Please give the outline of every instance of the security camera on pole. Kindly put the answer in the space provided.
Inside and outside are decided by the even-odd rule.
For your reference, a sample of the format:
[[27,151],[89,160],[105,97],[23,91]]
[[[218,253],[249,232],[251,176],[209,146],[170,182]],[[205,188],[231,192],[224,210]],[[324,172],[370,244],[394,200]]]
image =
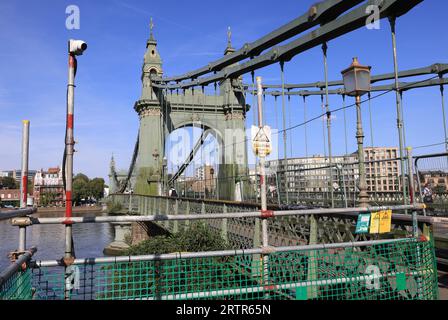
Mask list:
[[71,218],[72,216],[72,194],[73,172],[74,136],[74,89],[75,85],[74,82],[77,66],[76,55],[82,55],[87,48],[87,44],[83,41],[70,39],[68,43],[69,63],[67,98],[67,111],[66,128],[65,151],[64,153],[65,163],[64,167],[65,171],[65,186],[66,208],[65,214],[66,222],[65,247],[64,264],[69,267],[74,262],[73,251]]

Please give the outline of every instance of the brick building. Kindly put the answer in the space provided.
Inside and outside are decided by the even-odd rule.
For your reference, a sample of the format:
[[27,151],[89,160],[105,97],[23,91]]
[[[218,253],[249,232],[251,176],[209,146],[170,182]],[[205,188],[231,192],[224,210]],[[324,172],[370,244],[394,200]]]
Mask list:
[[2,206],[6,205],[19,206],[20,204],[20,189],[0,189],[0,198]]

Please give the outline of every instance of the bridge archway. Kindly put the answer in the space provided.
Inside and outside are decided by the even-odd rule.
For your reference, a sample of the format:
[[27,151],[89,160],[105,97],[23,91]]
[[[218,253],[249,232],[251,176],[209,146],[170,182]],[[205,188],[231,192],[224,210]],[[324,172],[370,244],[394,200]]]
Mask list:
[[219,199],[219,179],[220,165],[225,162],[224,151],[225,146],[222,132],[210,127],[210,124],[200,124],[189,122],[184,122],[177,125],[174,131],[171,131],[165,143],[165,157],[167,160],[167,180],[164,184],[168,187],[175,187],[178,194],[184,197],[195,197]]
[[[139,151],[138,155],[136,192],[144,194],[157,195],[166,194],[168,183],[167,170],[165,169],[164,156],[171,154],[167,148],[166,142],[172,132],[180,128],[197,127],[210,134],[217,140],[220,151],[217,179],[221,181],[218,185],[219,199],[233,200],[241,198],[235,195],[235,188],[238,183],[234,178],[247,173],[247,159],[245,143],[240,143],[245,141],[245,120],[246,106],[243,99],[235,92],[226,90],[227,85],[224,81],[220,86],[220,92],[214,95],[208,95],[203,92],[188,90],[179,94],[167,94],[166,91],[154,89],[154,100],[144,99],[137,101],[135,108],[140,117]],[[242,186],[238,186],[241,191]]]

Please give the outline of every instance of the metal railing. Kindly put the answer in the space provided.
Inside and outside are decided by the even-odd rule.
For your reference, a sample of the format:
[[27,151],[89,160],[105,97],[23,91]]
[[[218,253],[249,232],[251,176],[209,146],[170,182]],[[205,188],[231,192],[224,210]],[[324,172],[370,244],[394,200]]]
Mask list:
[[[26,271],[20,273],[17,266],[30,259],[29,252],[22,255],[10,273],[8,288],[2,287],[1,294],[5,299],[111,299],[201,299],[205,298],[258,299],[437,299],[437,289],[433,241],[420,241],[406,233],[399,239],[345,241],[341,243],[313,243],[309,241],[305,245],[281,246],[277,247],[256,245],[232,250],[194,253],[77,259],[67,266],[63,260],[39,261],[30,264]],[[294,217],[313,218],[350,215],[357,216],[363,212],[388,209],[401,210],[422,210],[422,204],[404,206],[361,208],[319,209],[263,212],[257,211],[237,212],[191,213],[187,215],[158,213],[146,216],[128,216],[52,218],[29,217],[19,219],[18,226],[24,228],[39,224],[94,223],[146,221],[170,222],[188,220],[208,220],[219,221],[239,219],[268,219],[273,227],[276,220]],[[397,215],[393,219],[402,219],[405,224],[421,223],[428,224],[432,222],[431,217],[421,217],[416,221],[409,216]],[[127,195],[129,203],[137,202],[137,208],[149,210],[150,206],[136,195]],[[10,294],[12,287],[25,288],[21,294]],[[367,268],[373,268],[379,272],[376,278],[372,276]],[[384,279],[379,286],[375,285],[377,278]],[[165,201],[169,198],[157,197]],[[126,198],[122,195],[116,198]]]
[[3,220],[5,220],[17,217],[23,217],[37,212],[37,208],[33,208],[35,207],[31,208],[21,209],[5,211],[0,211],[0,221]]
[[32,257],[37,250],[37,247],[31,247],[28,251],[22,252],[20,256],[14,258],[17,259],[0,274],[0,300],[28,300],[32,298],[33,290],[31,284],[31,270],[28,268]]
[[[426,202],[427,208],[424,212],[425,215],[444,214],[445,216],[448,209],[448,153],[438,153],[436,154],[423,155],[415,157],[415,178],[417,185],[416,196],[420,198],[422,202]],[[432,194],[430,197],[425,199],[424,190],[426,184],[429,184],[429,188]]]
[[[76,259],[70,268],[74,275],[74,281],[65,281],[64,267],[60,261],[35,261],[28,270],[32,277],[20,278],[27,286],[27,298],[34,292],[33,299],[66,299],[68,294],[69,299],[96,299],[100,300],[121,299],[163,300],[186,299],[219,299],[246,300],[257,299],[318,300],[340,299],[349,300],[379,299],[384,300],[430,300],[438,298],[437,273],[434,267],[434,253],[431,241],[420,241],[412,239],[381,240],[359,243],[351,243],[271,248],[190,253],[178,253],[158,255],[111,257],[91,259]],[[268,263],[259,257],[265,254],[269,255]],[[252,260],[251,266],[244,263],[248,260]]]

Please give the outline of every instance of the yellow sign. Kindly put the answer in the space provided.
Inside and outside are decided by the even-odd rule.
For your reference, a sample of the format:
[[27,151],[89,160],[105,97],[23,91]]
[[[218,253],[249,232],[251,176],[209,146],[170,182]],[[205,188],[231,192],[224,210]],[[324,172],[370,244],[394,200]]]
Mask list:
[[381,211],[380,214],[380,219],[379,232],[380,234],[385,233],[389,233],[391,230],[391,226],[392,212],[391,210],[387,210],[385,211]]
[[252,145],[254,153],[259,156],[264,157],[270,154],[272,150],[271,141],[271,130],[269,126],[264,126],[261,128],[255,127],[257,126],[252,126],[251,130],[252,140]]
[[391,230],[391,225],[392,211],[390,210],[384,210],[386,211],[372,212],[371,214],[371,218],[370,233],[372,234],[376,234],[389,233]]
[[372,212],[371,215],[370,232],[370,234],[377,234],[379,230],[379,224],[380,216],[380,212]]

